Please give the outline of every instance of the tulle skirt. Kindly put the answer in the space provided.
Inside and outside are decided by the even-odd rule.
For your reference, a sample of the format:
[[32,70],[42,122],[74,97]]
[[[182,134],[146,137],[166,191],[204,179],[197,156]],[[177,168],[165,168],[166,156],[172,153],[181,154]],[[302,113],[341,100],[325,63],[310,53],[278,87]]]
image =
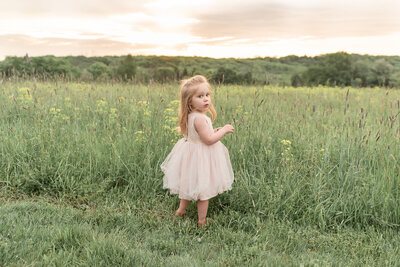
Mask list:
[[164,173],[163,184],[163,189],[169,189],[171,194],[178,194],[180,199],[193,200],[207,200],[225,191],[230,190],[234,180],[234,176],[227,148],[220,142],[210,145],[206,145],[202,143],[193,143],[182,138],[175,145],[170,153],[160,167]]

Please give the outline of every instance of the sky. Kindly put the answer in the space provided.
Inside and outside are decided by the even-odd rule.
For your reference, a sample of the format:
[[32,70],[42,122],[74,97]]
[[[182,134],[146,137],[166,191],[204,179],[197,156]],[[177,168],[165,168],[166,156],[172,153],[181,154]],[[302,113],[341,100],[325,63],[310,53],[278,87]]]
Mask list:
[[400,0],[240,0],[112,0],[16,0],[10,1],[0,0],[0,61],[7,56],[24,56],[27,52],[29,56],[54,55],[59,56],[76,55],[93,56],[116,55],[142,55],[197,56],[219,58],[281,57],[286,55],[311,56],[342,51],[350,53],[377,55],[400,55]]

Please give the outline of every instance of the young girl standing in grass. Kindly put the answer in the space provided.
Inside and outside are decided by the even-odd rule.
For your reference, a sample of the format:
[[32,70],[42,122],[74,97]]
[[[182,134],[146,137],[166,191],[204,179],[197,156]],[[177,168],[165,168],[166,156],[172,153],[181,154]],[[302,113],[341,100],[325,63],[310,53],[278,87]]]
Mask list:
[[163,184],[163,188],[170,190],[171,194],[177,194],[181,200],[179,207],[175,213],[175,216],[184,216],[186,212],[186,208],[191,200],[197,201],[198,217],[198,226],[200,227],[205,224],[209,201],[213,197],[223,192],[231,189],[234,177],[228,151],[224,145],[219,141],[224,135],[235,132],[233,126],[228,124],[223,127],[213,129],[211,119],[204,114],[211,112],[213,122],[216,117],[216,112],[212,104],[211,98],[210,85],[204,76],[197,75],[182,82],[180,93],[179,120],[179,128],[184,137],[177,142],[170,153],[160,167],[164,173]]

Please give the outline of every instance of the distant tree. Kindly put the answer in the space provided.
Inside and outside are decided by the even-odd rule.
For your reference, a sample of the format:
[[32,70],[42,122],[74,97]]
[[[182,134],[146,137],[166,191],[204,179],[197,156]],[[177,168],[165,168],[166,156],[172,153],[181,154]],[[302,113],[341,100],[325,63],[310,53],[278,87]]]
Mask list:
[[282,57],[278,60],[282,63],[287,64],[291,64],[297,62],[299,59],[299,57],[294,55],[287,55],[289,56]]
[[237,73],[231,69],[222,67],[220,67],[214,75],[213,75],[211,80],[216,83],[234,84],[240,82],[240,80]]
[[240,79],[241,81],[241,83],[246,84],[253,84],[254,82],[253,74],[249,71],[244,74],[243,75]]
[[334,86],[336,85],[345,86],[351,85],[351,81],[352,61],[351,57],[348,53],[340,52],[339,53],[329,54],[326,57],[324,63],[324,71],[329,85]]
[[301,75],[298,73],[294,74],[291,78],[291,85],[294,87],[302,86],[303,85],[303,81]]
[[93,75],[86,69],[84,69],[81,74],[79,78],[80,81],[86,81],[88,82],[93,80]]
[[155,70],[155,74],[154,78],[159,82],[165,83],[166,82],[174,81],[175,79],[175,71],[173,68],[169,67],[160,67]]
[[393,73],[390,80],[389,86],[394,87],[398,89],[400,89],[400,72],[395,72],[397,73]]
[[117,71],[117,75],[124,81],[131,79],[132,79],[135,77],[137,66],[136,64],[133,56],[129,54],[125,58],[121,60],[119,65],[118,66]]
[[109,75],[107,74],[108,70],[108,66],[105,64],[101,62],[96,62],[89,66],[88,71],[89,72],[93,75],[94,80],[98,79],[99,77]]
[[358,60],[353,64],[352,71],[352,78],[353,80],[357,80],[357,82],[355,82],[355,87],[366,87],[368,84],[368,80],[370,80],[371,72],[370,64],[372,64],[367,60]]
[[188,77],[188,72],[186,66],[183,70],[182,74],[182,78],[184,78]]
[[352,80],[351,86],[355,88],[358,88],[362,86],[362,79],[360,78],[356,78]]
[[181,78],[181,74],[179,68],[175,65],[172,66],[172,67],[175,73],[175,80],[180,80]]
[[302,74],[303,80],[306,85],[313,85],[324,84],[332,86],[346,86],[351,85],[352,77],[352,60],[350,55],[341,51],[340,53],[329,54],[324,56],[323,61],[317,64],[311,66]]
[[60,76],[72,78],[80,76],[80,71],[75,67],[67,60],[62,58],[58,58],[54,56],[44,56],[38,57],[31,58],[31,62],[33,70],[34,70],[35,74],[42,75],[44,78],[49,77],[60,77]]
[[374,78],[375,84],[376,82],[378,86],[388,86],[390,81],[390,77],[393,71],[393,67],[387,60],[383,59],[378,59],[380,60],[375,61],[372,67],[372,71]]
[[25,58],[11,56],[7,56],[1,63],[0,61],[0,72],[4,73],[5,75],[9,77],[14,75],[16,76],[20,76],[24,74],[31,75],[32,73],[32,68],[30,64],[26,62]]
[[[0,63],[0,74],[7,77],[14,76],[28,78],[34,76],[39,79],[66,77],[70,79],[77,79],[91,81],[95,76],[98,80],[108,76],[120,80],[135,79],[135,81],[146,83],[156,79],[162,82],[167,81],[178,80],[199,74],[209,77],[210,81],[221,82],[223,78],[225,84],[247,84],[251,83],[282,85],[288,84],[297,85],[312,85],[323,84],[343,86],[351,85],[356,87],[377,86],[388,86],[395,87],[398,82],[400,67],[400,56],[373,56],[352,54],[350,55],[343,52],[312,57],[291,55],[279,58],[262,57],[249,59],[240,59],[230,58],[218,59],[198,57],[136,56],[115,56],[93,57],[76,56],[58,57],[51,56],[31,57],[8,57]],[[106,73],[100,74],[105,65],[92,65],[98,62],[104,63],[108,68]],[[169,75],[172,68],[174,75]],[[161,68],[170,68],[165,71]]]
[[136,80],[141,83],[148,83],[153,79],[153,75],[146,70],[146,68],[138,67],[137,69],[136,76]]
[[311,66],[303,73],[301,75],[303,79],[305,85],[311,86],[315,86],[321,84],[325,84],[328,78],[327,79],[326,71],[323,66],[314,65],[316,66]]

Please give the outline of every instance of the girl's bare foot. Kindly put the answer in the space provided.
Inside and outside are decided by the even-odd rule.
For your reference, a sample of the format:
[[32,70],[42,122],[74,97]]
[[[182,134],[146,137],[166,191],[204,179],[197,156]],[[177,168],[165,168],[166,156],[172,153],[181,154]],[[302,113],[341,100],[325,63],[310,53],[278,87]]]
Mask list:
[[198,228],[200,228],[204,226],[205,225],[209,225],[213,220],[209,218],[207,218],[201,221],[199,219],[198,224]]
[[184,216],[186,213],[186,208],[190,201],[189,200],[181,199],[179,207],[175,213],[174,216],[177,217],[184,217]]
[[206,223],[206,220],[202,221],[198,221],[198,228],[199,228],[203,227]]
[[175,212],[174,216],[177,217],[184,217],[186,213],[186,211],[184,212],[179,211],[179,209]]

